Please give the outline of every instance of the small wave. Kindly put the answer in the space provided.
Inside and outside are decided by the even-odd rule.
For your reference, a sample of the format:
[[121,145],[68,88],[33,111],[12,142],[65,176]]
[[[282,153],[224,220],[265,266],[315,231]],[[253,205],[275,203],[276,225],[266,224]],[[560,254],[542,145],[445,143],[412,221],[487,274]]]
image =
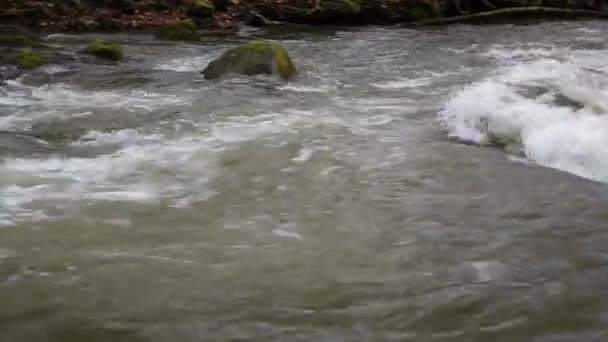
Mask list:
[[280,86],[279,89],[285,91],[291,91],[299,93],[325,93],[332,90],[336,89],[335,85],[334,87],[326,85],[316,86],[295,85],[291,84],[287,84],[287,85]]
[[608,182],[608,96],[608,75],[601,71],[608,50],[591,54],[575,54],[566,61],[561,62],[551,59],[543,59],[502,69],[494,75],[468,86],[450,99],[440,114],[440,118],[452,135],[464,140],[482,144],[521,144],[523,153],[538,164],[558,169],[598,181]]
[[454,74],[449,72],[442,73],[436,72],[424,72],[421,76],[412,78],[403,78],[381,82],[373,83],[371,85],[376,88],[384,90],[396,90],[408,88],[414,88],[426,86],[430,85],[437,81],[443,77],[448,76]]
[[179,72],[189,72],[200,71],[204,69],[207,64],[211,59],[207,56],[199,56],[197,57],[192,57],[172,59],[172,60],[161,62],[154,66],[154,70],[165,70]]
[[508,46],[496,45],[481,55],[492,58],[504,63],[510,63],[533,60],[540,58],[557,58],[565,55],[569,52],[569,49],[560,49],[550,46],[525,46],[525,45],[514,48]]
[[[34,208],[40,203],[53,202],[53,206],[75,208],[95,202],[105,201],[120,202],[157,203],[162,197],[178,203],[187,199],[188,203],[208,198],[212,194],[207,187],[208,180],[212,178],[215,170],[213,164],[217,156],[209,147],[208,138],[189,137],[167,142],[164,137],[145,136],[141,137],[134,131],[118,133],[116,140],[133,143],[113,153],[90,158],[26,158],[6,159],[0,166],[0,219],[5,223],[13,221],[30,220]],[[102,141],[113,140],[106,135],[98,135]]]
[[[173,139],[158,133],[144,133],[135,129],[126,129],[113,132],[91,132],[71,144],[74,147],[88,148],[108,144],[116,144],[122,146],[110,153],[87,158],[77,157],[9,158],[0,163],[0,224],[7,225],[42,217],[38,212],[52,218],[78,211],[79,207],[100,202],[112,202],[163,203],[175,207],[188,207],[194,203],[206,200],[214,195],[208,184],[219,175],[221,155],[232,145],[290,131],[295,128],[310,127],[320,124],[346,126],[346,123],[324,113],[309,111],[290,111],[253,116],[233,117],[209,126],[203,125],[197,134]],[[303,155],[293,162],[305,163],[308,156]],[[63,208],[59,214],[53,212],[53,208]]]
[[428,86],[438,83],[444,80],[445,78],[463,73],[468,71],[468,68],[461,67],[458,71],[435,72],[429,71],[420,72],[419,77],[403,78],[373,83],[371,85],[372,87],[383,90],[396,90],[418,88],[428,89]]
[[91,91],[79,90],[64,84],[59,84],[47,85],[40,87],[29,87],[9,80],[8,84],[13,86],[9,91],[8,95],[0,98],[0,105],[21,107],[43,103],[46,107],[67,108],[98,107],[105,108],[142,109],[151,110],[159,106],[184,103],[185,99],[165,94],[156,93],[139,90],[126,91],[121,92],[117,91]]
[[429,76],[425,77],[411,78],[404,79],[394,80],[376,83],[371,84],[373,87],[385,90],[397,90],[407,88],[414,88],[428,85],[432,84],[434,78]]
[[67,67],[60,65],[56,65],[52,64],[50,65],[44,66],[43,69],[46,73],[54,75],[55,74],[60,74],[65,73],[70,71],[71,70]]
[[47,117],[73,117],[77,115],[91,114],[91,110],[106,109],[113,109],[128,112],[135,112],[139,111],[148,112],[165,107],[186,104],[191,102],[190,94],[183,92],[178,95],[150,92],[142,90],[120,91],[88,91],[72,87],[65,84],[53,84],[40,87],[32,87],[24,85],[16,81],[7,81],[6,96],[0,96],[0,108],[5,107],[10,108],[12,115],[1,117],[0,124],[0,129],[6,129],[23,128],[23,123],[31,123],[32,119]]
[[80,138],[78,141],[71,144],[75,146],[98,145],[117,144],[125,145],[130,144],[134,144],[139,142],[148,141],[156,142],[163,138],[159,135],[141,135],[137,129],[124,129],[113,132],[106,132],[92,131],[87,133]]

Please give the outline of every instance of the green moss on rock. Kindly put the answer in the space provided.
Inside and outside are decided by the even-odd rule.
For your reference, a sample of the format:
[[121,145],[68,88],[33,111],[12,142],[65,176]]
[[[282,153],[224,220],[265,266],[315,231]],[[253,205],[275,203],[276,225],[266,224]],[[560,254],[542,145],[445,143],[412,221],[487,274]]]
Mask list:
[[118,44],[111,42],[103,40],[94,40],[89,43],[84,51],[86,53],[94,56],[98,58],[113,61],[120,61],[123,57],[122,47]]
[[163,40],[186,41],[196,41],[200,40],[200,36],[197,31],[194,23],[191,19],[187,19],[179,22],[167,25],[162,28],[157,32],[156,37]]
[[28,48],[24,48],[19,51],[16,62],[18,68],[27,70],[34,69],[47,64],[47,58],[40,54],[35,52]]
[[286,50],[280,44],[266,40],[255,40],[248,43],[238,46],[227,51],[219,58],[211,62],[202,72],[206,79],[216,79],[228,74],[256,75],[263,74],[276,74],[284,80],[288,80],[295,76],[297,71]]
[[195,0],[190,7],[188,13],[190,16],[197,17],[209,17],[213,15],[215,11],[215,6],[211,0]]

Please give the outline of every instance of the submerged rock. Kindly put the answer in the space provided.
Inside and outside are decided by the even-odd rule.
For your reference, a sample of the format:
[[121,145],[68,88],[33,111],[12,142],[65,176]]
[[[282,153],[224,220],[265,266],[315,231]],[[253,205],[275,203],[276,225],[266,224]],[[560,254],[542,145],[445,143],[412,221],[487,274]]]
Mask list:
[[35,52],[30,48],[44,48],[38,36],[18,26],[10,25],[0,25],[0,80],[15,78],[24,70],[34,69],[47,63],[47,57],[37,52]]
[[196,41],[200,40],[200,36],[197,31],[196,25],[194,23],[191,19],[187,19],[179,22],[167,25],[162,28],[157,32],[156,37],[163,40],[186,41]]
[[95,40],[90,42],[84,51],[84,53],[92,55],[98,58],[113,61],[120,61],[123,57],[122,47],[115,43],[107,41],[101,40]]
[[35,52],[28,48],[23,49],[19,50],[16,63],[18,68],[26,70],[34,69],[47,64],[47,58],[39,53]]
[[228,74],[256,75],[263,74],[274,74],[279,75],[283,80],[288,80],[295,76],[297,71],[286,50],[279,44],[271,41],[263,40],[256,40],[231,49],[225,52],[222,56],[208,64],[208,65],[202,72],[206,79],[216,79]]

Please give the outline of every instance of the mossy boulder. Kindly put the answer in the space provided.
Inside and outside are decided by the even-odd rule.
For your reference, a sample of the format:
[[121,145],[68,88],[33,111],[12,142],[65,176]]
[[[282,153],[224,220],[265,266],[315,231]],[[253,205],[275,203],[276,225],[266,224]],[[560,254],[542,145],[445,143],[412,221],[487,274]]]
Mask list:
[[209,17],[213,15],[215,11],[215,7],[214,3],[210,0],[194,0],[188,10],[188,14],[193,17]]
[[197,31],[196,25],[194,23],[191,19],[187,19],[171,24],[167,25],[163,27],[157,32],[156,37],[163,40],[186,41],[196,41],[200,40],[200,36]]
[[85,49],[84,53],[92,55],[98,58],[113,61],[120,61],[123,57],[122,47],[118,44],[111,42],[103,40],[94,40],[89,43]]
[[35,52],[28,48],[23,49],[19,50],[17,57],[16,63],[19,69],[29,70],[34,69],[47,64],[47,58],[39,53]]
[[266,74],[270,75],[275,74],[284,80],[288,80],[295,76],[297,71],[287,52],[280,44],[266,40],[255,40],[248,43],[230,49],[217,59],[212,61],[208,65],[202,72],[206,79],[216,79],[228,74],[255,75]]

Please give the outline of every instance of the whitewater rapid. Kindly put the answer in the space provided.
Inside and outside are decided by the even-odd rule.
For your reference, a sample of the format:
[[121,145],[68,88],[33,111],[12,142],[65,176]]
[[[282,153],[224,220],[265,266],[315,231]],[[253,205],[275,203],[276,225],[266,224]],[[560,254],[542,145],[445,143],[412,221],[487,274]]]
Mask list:
[[608,92],[608,67],[605,62],[608,57],[608,50],[595,50],[591,51],[543,48],[535,48],[526,50],[492,49],[488,54],[510,61],[519,58],[519,63],[506,63],[486,77],[468,85],[453,94],[440,113],[441,120],[451,135],[462,140],[484,145],[500,145],[504,147],[515,147],[508,150],[520,152],[532,161],[544,166],[558,169],[601,182],[608,182]]
[[[0,131],[47,132],[58,127],[70,138],[58,150],[56,141],[17,140],[33,144],[36,153],[17,143],[17,155],[0,155],[0,225],[77,216],[82,208],[101,203],[123,203],[187,208],[217,195],[210,183],[223,178],[225,155],[246,145],[296,146],[285,174],[302,167],[321,153],[358,166],[360,173],[388,169],[406,160],[433,159],[436,152],[421,151],[428,142],[441,143],[446,135],[481,145],[496,145],[538,164],[602,182],[608,182],[608,80],[607,49],[572,48],[551,43],[509,44],[488,43],[479,44],[427,41],[425,35],[403,31],[386,46],[376,31],[357,41],[370,56],[363,58],[352,52],[349,38],[327,42],[340,53],[339,57],[311,43],[291,41],[293,54],[302,67],[299,79],[284,85],[261,80],[239,79],[212,83],[197,79],[198,71],[219,51],[215,47],[154,50],[125,65],[100,72],[97,66],[81,66],[86,73],[59,81],[33,85],[23,80],[10,81],[0,89]],[[380,44],[390,52],[385,65],[376,66],[368,62],[382,52],[364,46]],[[420,58],[415,49],[403,49],[403,41],[415,42],[427,50],[427,58]],[[44,70],[51,76],[69,72],[68,68],[50,65]],[[601,36],[601,30],[580,34]],[[55,123],[49,130],[43,122]],[[286,184],[275,184],[282,190]]]

